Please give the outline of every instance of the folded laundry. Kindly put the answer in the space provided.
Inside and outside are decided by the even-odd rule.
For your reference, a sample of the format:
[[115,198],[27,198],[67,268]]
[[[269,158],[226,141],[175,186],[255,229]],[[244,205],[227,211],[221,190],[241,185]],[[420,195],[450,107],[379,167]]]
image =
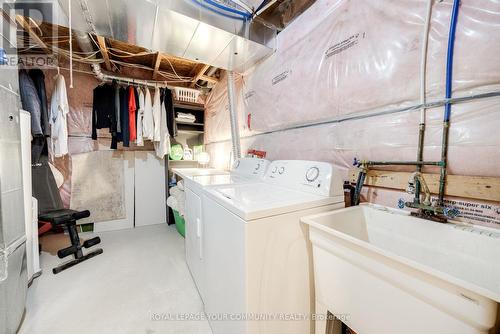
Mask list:
[[185,113],[179,112],[177,114],[176,120],[179,121],[194,123],[196,120],[196,119],[195,115],[189,113]]

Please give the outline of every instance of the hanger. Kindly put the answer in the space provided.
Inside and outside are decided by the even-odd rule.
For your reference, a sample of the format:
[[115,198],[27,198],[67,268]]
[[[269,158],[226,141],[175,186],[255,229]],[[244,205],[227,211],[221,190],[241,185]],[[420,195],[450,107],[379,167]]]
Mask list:
[[53,79],[57,79],[59,75],[60,76],[61,75],[60,72],[60,68],[58,65],[56,69],[57,69],[57,73],[58,74],[54,75]]

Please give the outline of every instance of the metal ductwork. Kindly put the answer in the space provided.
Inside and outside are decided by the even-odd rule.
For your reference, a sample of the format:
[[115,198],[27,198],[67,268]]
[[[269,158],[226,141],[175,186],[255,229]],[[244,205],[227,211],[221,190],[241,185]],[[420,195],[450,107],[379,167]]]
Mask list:
[[[72,0],[72,28],[84,32],[92,32],[102,36],[111,38],[157,51],[211,65],[223,69],[243,72],[274,51],[276,33],[276,29],[258,20],[244,20],[223,16],[199,5],[201,0]],[[58,7],[55,11],[64,13],[68,17],[68,0],[53,0]],[[56,23],[62,25],[65,20],[60,18]],[[244,2],[253,8],[254,3]]]

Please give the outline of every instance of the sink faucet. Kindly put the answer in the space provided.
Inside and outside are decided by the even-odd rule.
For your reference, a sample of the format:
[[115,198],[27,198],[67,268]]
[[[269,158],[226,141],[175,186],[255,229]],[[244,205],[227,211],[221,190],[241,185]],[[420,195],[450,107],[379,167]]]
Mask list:
[[423,188],[424,198],[422,202],[425,205],[430,206],[431,204],[431,194],[426,182],[421,172],[415,172],[410,175],[408,182],[408,185],[406,189],[406,192],[410,194],[415,194],[415,183],[416,185],[418,181]]
[[[412,214],[422,218],[444,223],[449,219],[455,218],[461,213],[456,207],[446,207],[438,201],[438,203],[432,203],[430,190],[421,172],[415,172],[410,175],[406,190],[408,193],[415,194],[416,190],[416,184],[419,183],[423,191],[418,194],[423,194],[423,200],[421,201],[419,196],[414,199],[414,201],[405,201],[404,199],[400,199],[397,206],[402,209],[406,207],[419,210],[416,212],[412,212]],[[407,165],[413,165],[417,164],[422,166],[429,165],[441,166],[441,162],[408,162],[404,161],[400,162],[386,162],[359,160],[355,157],[353,165],[358,167],[360,170],[356,184],[353,204],[358,205],[359,203],[361,190],[363,186],[370,166]]]

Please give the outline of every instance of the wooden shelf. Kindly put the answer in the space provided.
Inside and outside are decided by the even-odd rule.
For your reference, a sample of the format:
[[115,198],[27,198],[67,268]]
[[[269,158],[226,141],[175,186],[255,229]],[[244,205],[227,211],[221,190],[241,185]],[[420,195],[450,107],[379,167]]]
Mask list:
[[[478,199],[491,201],[500,202],[500,178],[475,176],[448,175],[445,191],[445,195],[466,198]],[[409,178],[412,173],[408,172],[400,172],[376,170],[369,170],[365,180],[365,185],[400,190],[406,190]],[[439,174],[430,174],[424,173],[423,176],[432,194],[437,194],[439,191]],[[350,183],[356,183],[359,171],[356,167],[349,170]]]
[[177,130],[177,133],[180,134],[202,134],[205,132],[201,130]]
[[179,108],[186,109],[197,110],[199,111],[204,110],[204,106],[203,104],[187,102],[174,100],[173,104],[174,108]]
[[197,163],[197,161],[195,160],[173,160],[169,159],[168,161],[170,162],[177,163]]
[[200,126],[204,126],[204,124],[202,123],[191,122],[185,121],[180,121],[176,120],[174,121],[178,124],[187,125]]

